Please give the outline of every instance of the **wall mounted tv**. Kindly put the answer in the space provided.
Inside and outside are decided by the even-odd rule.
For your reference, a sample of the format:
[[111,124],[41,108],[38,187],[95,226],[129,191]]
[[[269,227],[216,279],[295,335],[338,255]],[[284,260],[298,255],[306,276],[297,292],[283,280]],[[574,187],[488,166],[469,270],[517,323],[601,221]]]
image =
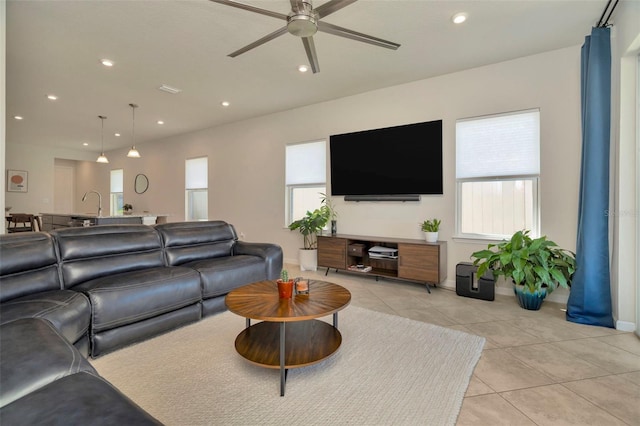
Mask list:
[[442,135],[442,120],[432,121],[330,136],[330,154],[331,192],[333,196],[345,196],[346,201],[418,201],[421,194],[443,194]]

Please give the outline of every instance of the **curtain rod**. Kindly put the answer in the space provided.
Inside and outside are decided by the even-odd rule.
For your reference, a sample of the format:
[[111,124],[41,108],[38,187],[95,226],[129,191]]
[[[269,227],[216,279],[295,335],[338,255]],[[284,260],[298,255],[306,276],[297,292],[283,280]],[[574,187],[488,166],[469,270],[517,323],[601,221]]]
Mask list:
[[605,15],[611,4],[612,0],[608,0],[607,4],[601,16],[597,26],[598,28],[607,27],[609,24],[609,20],[619,1],[620,0],[616,0],[612,7],[611,8],[608,15],[607,15],[606,19],[604,19]]

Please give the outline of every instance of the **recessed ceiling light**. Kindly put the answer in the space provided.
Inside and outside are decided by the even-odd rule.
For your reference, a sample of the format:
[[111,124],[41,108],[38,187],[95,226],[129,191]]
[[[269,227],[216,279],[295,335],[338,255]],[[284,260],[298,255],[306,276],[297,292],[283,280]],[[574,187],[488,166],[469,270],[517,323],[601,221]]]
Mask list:
[[48,97],[47,98],[50,100],[56,100],[59,98],[56,95],[50,94],[46,96]]
[[104,66],[108,67],[112,67],[114,64],[114,62],[112,60],[108,59],[102,59],[101,62]]
[[164,124],[164,121],[160,120],[159,121],[158,119],[157,124],[162,125]]
[[454,15],[453,15],[452,19],[453,23],[458,24],[465,22],[468,16],[466,13],[461,12]]
[[227,101],[223,101],[221,104],[222,106],[227,107],[231,104]]
[[23,120],[23,117],[18,115],[17,115],[13,117],[15,118],[13,119],[19,120]]
[[90,144],[86,142],[85,143],[84,141],[83,146],[87,146]]
[[122,135],[119,133],[115,133],[114,136],[119,137]]
[[298,68],[299,72],[300,72],[304,73],[308,71],[308,67],[305,65],[300,65]]

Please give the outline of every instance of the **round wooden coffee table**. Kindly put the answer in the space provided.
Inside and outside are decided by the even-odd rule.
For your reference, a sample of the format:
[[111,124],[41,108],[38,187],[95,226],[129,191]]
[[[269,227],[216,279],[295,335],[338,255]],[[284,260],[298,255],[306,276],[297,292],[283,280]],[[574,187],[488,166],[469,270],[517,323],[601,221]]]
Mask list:
[[[350,304],[351,294],[347,289],[338,285],[321,281],[310,281],[310,295],[295,295],[290,299],[280,299],[275,281],[260,281],[234,290],[226,295],[226,307],[232,312],[246,318],[246,327],[236,338],[235,345],[237,352],[246,359],[253,363],[264,367],[280,369],[281,385],[281,397],[285,392],[286,374],[288,369],[306,366],[322,361],[337,351],[341,344],[342,337],[338,329],[338,312]],[[333,325],[316,319],[333,314]],[[262,321],[251,326],[251,319]]]

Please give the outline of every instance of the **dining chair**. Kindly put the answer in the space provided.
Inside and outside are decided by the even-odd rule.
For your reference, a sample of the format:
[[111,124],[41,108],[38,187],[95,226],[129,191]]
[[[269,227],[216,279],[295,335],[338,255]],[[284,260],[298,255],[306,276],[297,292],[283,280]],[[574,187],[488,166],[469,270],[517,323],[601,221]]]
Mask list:
[[23,232],[30,232],[35,230],[35,219],[33,214],[15,213],[10,216],[10,221],[7,229],[8,233]]

